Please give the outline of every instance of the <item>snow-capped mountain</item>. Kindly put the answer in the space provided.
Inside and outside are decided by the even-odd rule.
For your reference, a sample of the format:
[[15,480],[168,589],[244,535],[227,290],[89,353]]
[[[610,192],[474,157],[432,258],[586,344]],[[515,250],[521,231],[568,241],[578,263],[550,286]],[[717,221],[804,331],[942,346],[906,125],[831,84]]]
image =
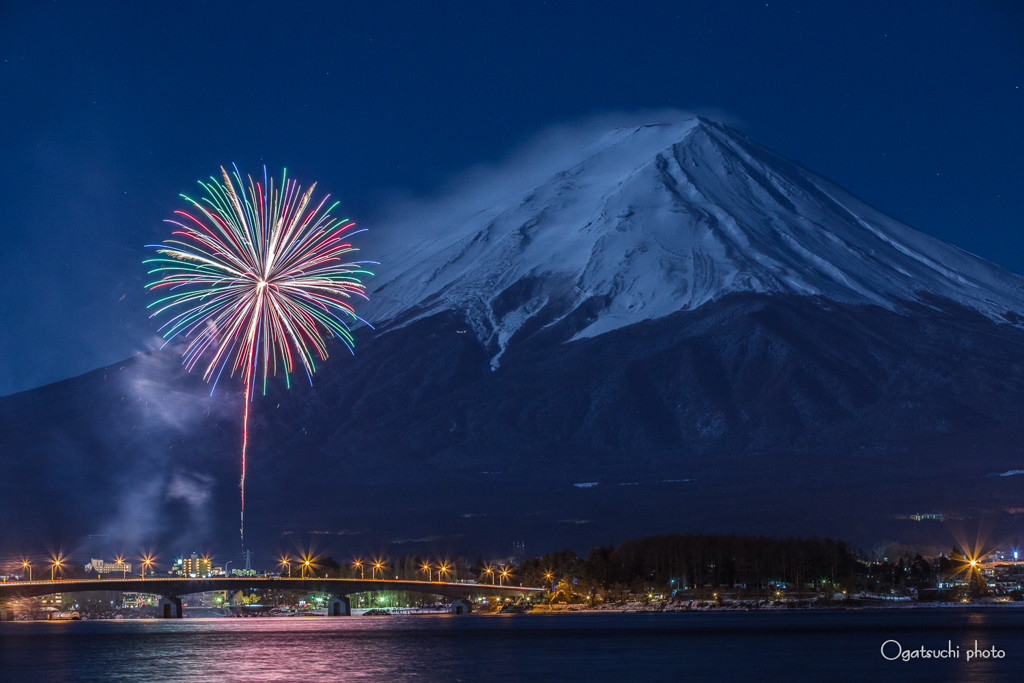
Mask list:
[[[1024,284],[1021,277],[916,231],[875,211],[833,184],[722,126],[697,118],[681,124],[615,130],[555,167],[548,156],[525,172],[493,174],[511,184],[473,187],[435,203],[421,232],[393,230],[408,246],[389,250],[365,317],[386,324],[358,329],[354,358],[338,346],[310,384],[274,382],[251,403],[246,528],[276,554],[292,533],[351,541],[353,554],[389,544],[432,554],[463,539],[524,539],[530,546],[557,548],[676,531],[821,534],[857,539],[912,538],[925,526],[902,518],[923,510],[963,518],[999,513],[1008,530],[1019,531],[1024,492],[1012,472],[1024,469]],[[200,375],[185,373],[177,353],[168,349],[0,400],[0,453],[10,453],[0,484],[0,518],[21,519],[8,544],[109,532],[124,542],[187,539],[190,549],[200,535],[236,539],[241,388],[227,379],[212,398]]]
[[734,292],[809,295],[844,303],[874,304],[893,311],[904,311],[907,303],[932,301],[937,296],[968,306],[999,322],[1009,312],[1024,313],[1024,278],[922,233],[871,208],[834,183],[761,146],[728,127],[697,117],[679,123],[647,125],[611,131],[567,161],[564,169],[526,192],[495,190],[493,206],[426,235],[389,259],[375,283],[368,318],[403,323],[446,309],[464,312],[479,338],[490,343],[496,364],[508,341],[527,320],[542,313],[542,324],[553,324],[589,301],[588,312],[573,338],[594,336],[644,320],[693,309]]

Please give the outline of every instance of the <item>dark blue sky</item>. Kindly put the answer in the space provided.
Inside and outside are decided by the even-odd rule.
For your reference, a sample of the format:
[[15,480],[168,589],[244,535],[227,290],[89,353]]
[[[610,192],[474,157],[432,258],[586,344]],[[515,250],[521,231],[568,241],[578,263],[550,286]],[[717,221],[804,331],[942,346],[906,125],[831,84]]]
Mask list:
[[145,310],[143,245],[163,239],[179,192],[195,192],[195,181],[232,162],[255,172],[263,162],[333,193],[362,225],[386,231],[376,219],[395,193],[430,194],[467,165],[496,162],[547,126],[608,112],[670,107],[716,109],[754,139],[832,178],[872,204],[923,231],[1024,273],[1024,164],[1024,4],[1017,2],[928,3],[856,2],[420,3],[91,3],[87,2],[0,3],[0,396],[80,373],[145,349],[153,335]]

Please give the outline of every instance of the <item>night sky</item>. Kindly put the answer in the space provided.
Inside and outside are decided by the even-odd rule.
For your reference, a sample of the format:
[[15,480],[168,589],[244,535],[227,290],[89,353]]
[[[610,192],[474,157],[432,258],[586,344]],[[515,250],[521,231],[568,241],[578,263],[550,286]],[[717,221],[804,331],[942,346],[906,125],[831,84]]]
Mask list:
[[1024,273],[1024,134],[1024,3],[772,2],[268,3],[166,3],[0,2],[0,396],[91,370],[152,347],[155,335],[145,310],[143,246],[166,238],[165,218],[219,166],[236,162],[243,171],[279,173],[282,166],[305,185],[313,181],[342,201],[348,215],[375,232],[387,231],[387,207],[401,197],[431,196],[471,165],[499,163],[546,129],[606,114],[670,108],[707,112],[841,184],[879,209],[925,232]]

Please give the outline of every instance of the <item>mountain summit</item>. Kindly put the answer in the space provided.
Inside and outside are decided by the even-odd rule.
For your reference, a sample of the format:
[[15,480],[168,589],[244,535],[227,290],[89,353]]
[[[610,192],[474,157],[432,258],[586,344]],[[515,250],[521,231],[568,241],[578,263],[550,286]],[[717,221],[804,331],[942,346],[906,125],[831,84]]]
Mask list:
[[657,124],[614,130],[587,147],[563,170],[525,193],[508,192],[492,207],[418,241],[391,258],[375,282],[369,318],[404,323],[444,310],[463,311],[480,339],[489,342],[496,359],[527,320],[548,326],[576,313],[572,339],[593,336],[638,322],[696,308],[731,293],[787,294],[818,297],[840,303],[873,304],[899,313],[911,303],[931,304],[937,297],[967,306],[998,322],[1024,312],[1024,278],[915,230],[871,208],[836,184],[761,146],[731,128],[696,116],[679,124]]

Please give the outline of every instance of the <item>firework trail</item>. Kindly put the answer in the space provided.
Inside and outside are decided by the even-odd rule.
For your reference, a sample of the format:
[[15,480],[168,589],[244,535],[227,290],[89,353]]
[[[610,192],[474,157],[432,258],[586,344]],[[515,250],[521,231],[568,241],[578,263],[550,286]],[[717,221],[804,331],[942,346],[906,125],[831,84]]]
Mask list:
[[316,368],[314,354],[324,360],[328,356],[324,334],[340,338],[350,351],[355,343],[347,322],[361,321],[348,301],[354,296],[367,298],[360,277],[373,274],[363,266],[373,262],[348,261],[348,255],[356,250],[349,242],[355,223],[329,215],[338,202],[326,207],[327,195],[315,206],[311,201],[316,183],[304,192],[284,171],[278,186],[264,174],[263,184],[249,177],[246,188],[236,167],[232,178],[221,166],[223,182],[211,177],[210,183],[199,182],[207,194],[198,202],[182,194],[193,210],[175,211],[173,237],[154,247],[159,256],[145,261],[159,279],[147,285],[148,290],[166,290],[168,294],[149,305],[153,318],[169,310],[172,316],[160,329],[167,343],[179,335],[189,342],[182,357],[189,372],[202,362],[205,381],[213,381],[213,390],[226,367],[238,373],[245,386],[242,444],[240,533],[244,545],[245,474],[249,411],[255,382],[260,374],[265,395],[268,377],[282,371],[289,388],[297,357],[311,383]]

